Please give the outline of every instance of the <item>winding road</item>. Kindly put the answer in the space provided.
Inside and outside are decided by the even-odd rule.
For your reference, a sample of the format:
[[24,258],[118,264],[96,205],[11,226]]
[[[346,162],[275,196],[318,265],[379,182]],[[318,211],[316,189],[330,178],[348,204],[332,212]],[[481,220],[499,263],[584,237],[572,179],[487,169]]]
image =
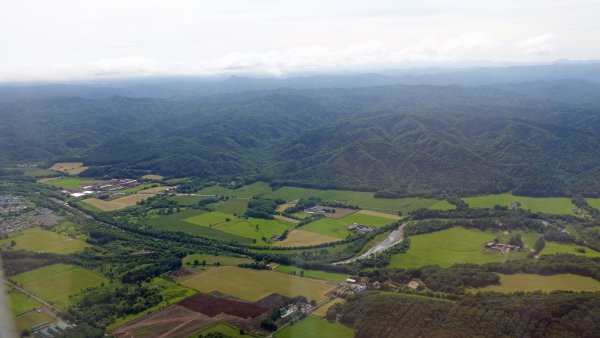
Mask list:
[[382,241],[377,244],[361,255],[356,257],[351,258],[343,261],[333,263],[333,265],[339,265],[352,263],[352,262],[370,257],[370,256],[381,252],[403,241],[403,229],[406,224],[405,222],[397,228],[397,229],[393,231]]

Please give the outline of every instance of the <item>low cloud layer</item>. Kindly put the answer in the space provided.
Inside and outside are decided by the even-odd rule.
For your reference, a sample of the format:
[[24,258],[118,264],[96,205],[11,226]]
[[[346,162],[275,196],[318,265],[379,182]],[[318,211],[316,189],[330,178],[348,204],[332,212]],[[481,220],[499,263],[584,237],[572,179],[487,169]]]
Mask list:
[[51,2],[39,0],[24,0],[7,4],[0,14],[0,82],[15,81],[56,81],[123,76],[172,75],[205,75],[243,73],[282,75],[290,72],[352,69],[363,67],[393,67],[436,66],[456,62],[467,63],[471,61],[514,62],[545,62],[561,58],[582,59],[600,59],[600,46],[595,43],[600,33],[600,21],[595,17],[600,10],[600,3],[592,0],[536,0],[526,1],[510,0],[494,3],[473,0],[401,2],[388,0],[373,2],[342,0],[323,1],[309,0],[298,2],[275,0],[252,2],[243,0],[203,1],[130,0],[126,1],[56,0]]

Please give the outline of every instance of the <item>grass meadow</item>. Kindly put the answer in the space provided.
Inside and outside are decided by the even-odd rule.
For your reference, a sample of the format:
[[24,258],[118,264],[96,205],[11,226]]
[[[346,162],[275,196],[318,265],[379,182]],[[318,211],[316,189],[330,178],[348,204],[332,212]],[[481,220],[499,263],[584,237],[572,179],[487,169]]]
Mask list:
[[551,214],[556,214],[575,215],[573,210],[576,209],[569,198],[545,198],[529,197],[515,196],[510,193],[506,193],[464,198],[463,199],[471,208],[492,208],[496,205],[509,206],[516,201],[521,203],[521,208],[525,209],[529,209],[535,212],[539,212]]
[[354,337],[354,330],[339,323],[331,323],[326,320],[310,315],[304,319],[299,321],[293,325],[288,325],[274,335],[275,338],[296,338],[300,337],[305,338],[350,338]]
[[181,282],[185,286],[207,293],[214,291],[218,291],[242,299],[253,302],[257,301],[273,293],[277,293],[285,296],[292,297],[299,295],[303,295],[309,300],[315,299],[319,301],[325,298],[325,294],[335,288],[335,284],[333,283],[311,278],[306,278],[268,270],[258,270],[248,269],[230,266],[223,266],[210,269],[204,272],[198,274]]
[[349,275],[328,272],[316,270],[312,270],[302,269],[297,267],[284,265],[279,265],[274,271],[290,274],[294,274],[299,277],[302,271],[304,271],[304,278],[313,278],[318,279],[340,283],[345,282]]
[[39,252],[48,252],[62,254],[68,254],[82,251],[90,245],[83,241],[78,239],[74,239],[54,232],[37,228],[29,228],[21,233],[6,239],[0,240],[0,245],[14,240],[16,244],[14,248],[16,250],[25,250]]
[[83,291],[85,288],[95,287],[108,282],[107,278],[93,271],[72,265],[60,264],[53,264],[13,276],[12,279],[25,289],[60,308],[64,309],[68,307],[71,303],[69,296],[76,295]]
[[202,261],[206,261],[206,265],[211,266],[218,262],[221,265],[233,266],[237,266],[243,263],[251,263],[255,261],[251,258],[247,257],[243,257],[227,256],[225,255],[219,256],[207,254],[192,254],[184,257],[182,261],[184,265],[193,264],[196,259],[201,263]]
[[346,228],[346,227],[355,223],[363,224],[371,226],[383,226],[395,222],[394,220],[387,218],[357,213],[354,213],[337,219],[331,218],[322,218],[316,221],[307,224],[298,229],[313,232],[323,235],[333,237],[340,239],[346,238],[350,233]]
[[324,235],[314,232],[296,229],[290,231],[286,239],[274,243],[275,246],[290,247],[297,247],[315,245],[324,243],[333,242],[340,240],[340,238],[333,237]]
[[13,289],[10,289],[6,292],[10,308],[10,312],[15,316],[28,312],[41,306],[39,302]]
[[471,263],[482,264],[490,262],[504,262],[506,258],[505,254],[495,253],[488,249],[483,248],[483,244],[494,240],[496,235],[490,232],[484,232],[474,229],[467,229],[458,227],[421,235],[410,236],[410,247],[407,252],[393,255],[391,260],[390,267],[405,268],[414,268],[429,265],[438,265],[442,267],[448,267],[456,263]]
[[95,180],[85,179],[77,177],[64,177],[66,178],[61,178],[48,180],[44,180],[43,183],[60,188],[67,189],[80,189],[81,187],[96,183],[101,181]]
[[[565,253],[577,255],[583,255],[589,257],[600,257],[600,252],[595,251],[589,248],[588,248],[573,244],[563,244],[552,242],[546,241],[545,246],[541,253],[542,255],[553,254],[565,254]],[[577,251],[579,250],[583,250],[585,252]]]
[[224,335],[229,338],[235,338],[256,337],[248,333],[243,334],[245,335],[240,335],[240,329],[229,324],[225,322],[218,322],[211,325],[187,337],[190,338],[204,337],[211,333],[220,333]]
[[29,312],[22,315],[16,317],[15,322],[18,332],[22,332],[24,330],[29,329],[33,326],[38,324],[55,322],[56,321],[53,317],[48,314],[44,312],[39,312],[32,311],[34,312]]

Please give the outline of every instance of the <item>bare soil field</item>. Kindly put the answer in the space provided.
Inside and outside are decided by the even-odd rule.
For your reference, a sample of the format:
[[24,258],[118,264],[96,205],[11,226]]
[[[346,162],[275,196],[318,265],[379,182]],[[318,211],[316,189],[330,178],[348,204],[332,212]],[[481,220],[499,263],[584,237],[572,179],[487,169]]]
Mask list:
[[260,323],[273,308],[281,305],[282,296],[272,295],[255,303],[246,302],[221,296],[205,294],[199,294],[134,321],[113,331],[112,335],[119,338],[141,337],[160,338],[170,338],[187,337],[201,329],[219,322],[224,322],[252,333],[263,335],[267,333],[260,327]]
[[170,189],[172,187],[161,186],[139,191],[135,194],[133,194],[116,199],[108,201],[102,200],[96,198],[92,198],[84,199],[83,202],[85,202],[104,211],[112,211],[121,209],[132,206],[141,201],[149,198],[154,196],[163,191]]
[[199,294],[194,297],[188,298],[178,303],[178,305],[185,307],[196,312],[202,313],[208,316],[213,317],[221,313],[224,313],[242,318],[255,318],[268,311],[268,308],[252,303],[219,297],[206,294]]
[[61,163],[56,163],[49,169],[51,170],[59,172],[66,173],[70,175],[77,175],[89,168],[87,166],[83,166],[83,163],[79,162],[59,162]]
[[307,246],[320,244],[330,242],[338,241],[340,239],[337,238],[308,231],[302,230],[292,230],[288,235],[286,239],[275,243],[275,246],[290,247]]
[[390,219],[395,220],[399,220],[402,218],[401,217],[396,215],[380,212],[369,210],[361,210],[356,213],[367,215],[381,217]]

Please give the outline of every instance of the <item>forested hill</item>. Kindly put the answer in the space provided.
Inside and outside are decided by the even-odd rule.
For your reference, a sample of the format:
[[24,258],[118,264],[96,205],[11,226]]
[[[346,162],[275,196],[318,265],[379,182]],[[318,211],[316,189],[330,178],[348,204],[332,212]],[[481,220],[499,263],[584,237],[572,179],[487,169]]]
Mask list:
[[470,87],[450,86],[410,86],[402,85],[347,89],[277,90],[218,95],[194,100],[174,101],[161,99],[112,97],[98,100],[73,97],[40,98],[0,104],[0,155],[4,161],[11,162],[80,159],[92,167],[84,174],[89,176],[116,175],[132,175],[147,170],[169,176],[198,176],[211,179],[254,178],[288,184],[370,190],[407,195],[440,194],[469,194],[511,191],[517,194],[536,195],[600,195],[600,85],[572,80]]

